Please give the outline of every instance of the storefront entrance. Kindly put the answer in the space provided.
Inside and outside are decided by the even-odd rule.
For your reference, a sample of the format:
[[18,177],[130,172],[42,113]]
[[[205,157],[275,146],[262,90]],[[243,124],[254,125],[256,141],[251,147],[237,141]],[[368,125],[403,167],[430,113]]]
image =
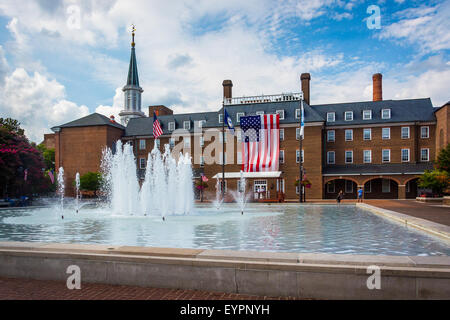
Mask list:
[[254,180],[254,199],[257,200],[261,200],[270,198],[270,195],[268,194],[267,185],[267,180]]

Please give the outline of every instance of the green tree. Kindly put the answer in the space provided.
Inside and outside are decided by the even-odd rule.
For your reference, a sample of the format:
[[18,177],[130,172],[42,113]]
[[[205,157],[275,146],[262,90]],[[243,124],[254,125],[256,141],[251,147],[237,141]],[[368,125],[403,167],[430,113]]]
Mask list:
[[439,152],[436,165],[437,169],[445,171],[448,173],[450,173],[450,142],[446,147]]
[[421,188],[431,189],[434,193],[438,195],[442,195],[444,190],[450,185],[450,177],[447,172],[442,170],[435,169],[432,171],[427,171],[420,177],[418,185]]
[[24,136],[24,129],[20,128],[20,124],[17,120],[10,118],[0,118],[0,125],[12,133],[20,136]]
[[37,149],[42,152],[42,153],[46,167],[47,170],[51,170],[51,169],[55,170],[55,149],[53,148],[46,148],[46,146],[42,143],[37,146]]
[[101,174],[97,172],[88,172],[80,177],[80,189],[86,191],[93,191],[95,196],[98,190],[100,190],[101,184]]

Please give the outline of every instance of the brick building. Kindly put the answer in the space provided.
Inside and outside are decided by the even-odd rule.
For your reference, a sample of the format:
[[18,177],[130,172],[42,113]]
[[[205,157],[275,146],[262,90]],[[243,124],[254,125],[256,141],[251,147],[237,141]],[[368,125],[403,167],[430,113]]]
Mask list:
[[[169,144],[175,157],[179,152],[192,154],[195,180],[203,174],[209,178],[207,191],[215,190],[216,178],[221,177],[223,106],[232,117],[236,130],[234,137],[227,128],[225,142],[225,174],[227,197],[231,199],[229,190],[236,190],[242,160],[239,120],[242,116],[280,113],[280,163],[278,172],[267,172],[247,173],[247,190],[252,190],[254,199],[298,199],[298,188],[294,184],[299,178],[299,162],[302,158],[306,178],[311,184],[306,190],[306,199],[335,198],[341,189],[347,198],[356,198],[357,188],[364,188],[365,198],[414,198],[417,194],[417,179],[426,169],[432,169],[432,162],[441,148],[450,142],[450,104],[434,109],[430,99],[382,100],[382,74],[373,74],[373,101],[315,105],[310,102],[310,73],[301,74],[301,90],[297,93],[249,97],[232,97],[232,80],[223,81],[223,105],[213,112],[174,114],[170,108],[161,105],[149,106],[149,118],[141,110],[141,97],[134,44],[133,40],[127,84],[123,89],[125,98],[124,109],[121,113],[122,125],[97,113],[51,129],[55,130],[56,166],[63,166],[67,175],[69,189],[76,172],[98,171],[104,146],[112,147],[116,139],[133,144],[138,168],[138,176],[143,178],[148,154],[155,145],[164,151],[164,145]],[[303,99],[305,130],[301,154],[299,150],[300,105]],[[153,137],[153,112],[157,113],[164,134],[157,141]]]

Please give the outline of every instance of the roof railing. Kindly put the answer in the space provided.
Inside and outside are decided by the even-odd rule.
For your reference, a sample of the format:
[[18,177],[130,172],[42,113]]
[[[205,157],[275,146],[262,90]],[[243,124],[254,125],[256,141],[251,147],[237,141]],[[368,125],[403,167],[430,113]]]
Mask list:
[[266,103],[275,102],[290,101],[294,101],[303,99],[303,92],[297,93],[286,93],[271,95],[264,95],[243,97],[225,98],[223,99],[224,105],[250,104],[253,103]]

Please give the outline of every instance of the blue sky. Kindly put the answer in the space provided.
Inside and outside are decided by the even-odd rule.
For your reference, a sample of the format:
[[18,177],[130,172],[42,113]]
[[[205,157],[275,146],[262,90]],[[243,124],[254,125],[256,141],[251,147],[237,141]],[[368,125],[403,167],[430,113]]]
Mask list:
[[[436,107],[449,100],[450,66],[449,52],[450,46],[450,1],[413,1],[403,0],[365,1],[315,0],[279,1],[259,0],[237,1],[130,1],[118,0],[76,1],[31,0],[21,2],[2,0],[0,5],[0,117],[10,116],[19,119],[31,140],[39,142],[51,126],[67,122],[90,113],[117,114],[121,110],[123,98],[121,89],[126,80],[130,51],[130,24],[136,24],[136,46],[140,81],[143,88],[143,107],[154,104],[164,104],[178,112],[212,111],[220,108],[223,79],[232,79],[234,96],[299,92],[299,75],[303,72],[311,72],[311,104],[372,100],[371,77],[373,73],[383,72],[383,95],[385,99],[400,99],[430,97]],[[380,29],[368,29],[367,20],[372,15],[366,11],[371,4],[380,9]]]

